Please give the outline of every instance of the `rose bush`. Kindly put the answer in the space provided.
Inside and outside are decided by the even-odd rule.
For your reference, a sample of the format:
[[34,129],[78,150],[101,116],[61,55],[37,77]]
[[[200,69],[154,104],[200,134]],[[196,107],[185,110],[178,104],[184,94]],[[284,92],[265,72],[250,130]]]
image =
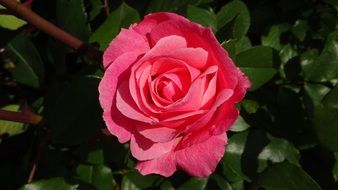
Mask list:
[[172,175],[177,169],[181,169],[194,176],[203,177],[210,175],[215,169],[224,153],[227,142],[226,132],[237,118],[239,113],[235,106],[244,96],[250,85],[249,81],[235,65],[226,52],[220,45],[210,29],[201,26],[173,13],[156,13],[148,15],[139,23],[122,30],[105,51],[103,58],[105,73],[99,86],[100,102],[103,109],[103,117],[109,130],[122,143],[130,141],[131,154],[139,161],[136,167],[143,175],[154,173],[166,176]]

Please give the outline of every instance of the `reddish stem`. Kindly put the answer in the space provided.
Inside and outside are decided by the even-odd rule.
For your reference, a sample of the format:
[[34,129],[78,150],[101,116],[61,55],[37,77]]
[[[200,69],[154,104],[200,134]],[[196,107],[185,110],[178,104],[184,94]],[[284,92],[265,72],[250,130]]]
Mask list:
[[62,30],[53,24],[49,22],[35,13],[24,5],[23,5],[19,3],[15,0],[0,0],[0,4],[7,8],[8,10],[12,11],[17,15],[44,32],[68,45],[74,49],[78,49],[83,43],[82,41]]
[[20,122],[24,123],[37,124],[42,120],[42,116],[37,115],[31,112],[18,112],[3,110],[0,109],[0,119],[3,120],[11,121]]

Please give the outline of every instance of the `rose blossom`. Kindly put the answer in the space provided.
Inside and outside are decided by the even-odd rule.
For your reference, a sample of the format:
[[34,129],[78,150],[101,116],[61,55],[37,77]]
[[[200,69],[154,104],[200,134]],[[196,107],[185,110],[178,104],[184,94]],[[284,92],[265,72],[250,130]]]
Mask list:
[[238,117],[238,110],[233,106],[243,98],[250,83],[229,57],[227,53],[220,45],[210,29],[189,21],[183,17],[175,14],[162,12],[147,15],[141,22],[121,31],[104,52],[103,61],[105,73],[99,86],[100,102],[103,109],[103,117],[110,132],[118,138],[119,142],[124,143],[130,140],[131,153],[138,161],[136,168],[143,175],[154,173],[170,177],[177,169],[181,169],[194,176],[205,177],[213,172],[224,153],[227,142],[226,132]]

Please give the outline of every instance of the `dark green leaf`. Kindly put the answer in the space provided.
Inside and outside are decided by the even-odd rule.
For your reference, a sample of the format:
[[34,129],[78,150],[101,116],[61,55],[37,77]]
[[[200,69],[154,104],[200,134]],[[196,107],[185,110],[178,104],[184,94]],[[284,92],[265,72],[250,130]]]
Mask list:
[[19,189],[21,190],[78,190],[77,185],[71,185],[66,182],[63,178],[51,178],[51,179],[36,181],[32,183],[25,185],[24,186]]
[[113,178],[112,173],[110,168],[103,165],[87,165],[81,164],[83,165],[79,165],[76,169],[76,173],[79,179],[80,179],[90,184],[91,184],[99,190],[110,190],[114,189],[115,183],[114,179]]
[[187,16],[190,20],[198,23],[205,26],[209,26],[214,30],[212,31],[216,31],[216,23],[217,25],[216,17],[215,13],[211,10],[202,9],[192,5],[188,5],[187,12]]
[[318,58],[310,65],[307,66],[307,71],[305,74],[305,78],[311,81],[322,82],[322,81],[326,81],[338,78],[338,32],[333,32],[328,36],[326,41],[325,46]]
[[137,172],[129,172],[123,177],[121,186],[121,190],[141,190],[152,187],[155,182],[158,178],[159,177],[153,176],[143,176]]
[[294,165],[287,162],[275,164],[268,167],[258,178],[255,182],[254,189],[261,187],[267,190],[303,190],[319,190],[321,189],[319,185],[304,171],[300,168]]
[[244,99],[241,104],[242,106],[245,110],[245,111],[249,113],[249,114],[256,113],[259,107],[259,103],[255,101],[247,99]]
[[321,84],[311,84],[309,83],[304,85],[304,89],[308,99],[309,99],[310,108],[316,107],[317,106],[321,103],[323,99],[330,90],[331,89],[326,86]]
[[[219,175],[215,174],[213,174],[210,178],[207,185],[207,189],[214,190],[212,189],[228,190],[233,190],[232,186],[229,183],[229,182],[224,179],[224,178]],[[215,187],[209,187],[214,183],[215,183]]]
[[294,25],[292,29],[293,34],[301,41],[303,41],[309,28],[308,23],[306,21],[302,20],[297,20]]
[[285,64],[286,63],[291,59],[298,55],[297,51],[289,44],[286,45],[281,48],[280,53],[281,63]]
[[276,49],[276,50],[280,50],[282,47],[281,41],[280,37],[282,33],[288,30],[291,26],[288,24],[278,24],[280,25],[275,25],[271,27],[267,35],[263,36],[265,35],[262,36],[261,41],[262,45],[272,47]]
[[239,132],[247,130],[250,126],[250,125],[246,123],[244,119],[240,116],[239,116],[236,121],[230,129],[230,131]]
[[119,32],[121,28],[125,28],[129,27],[129,25],[138,21],[140,20],[139,15],[137,11],[126,4],[122,2],[121,6],[112,12],[105,21],[90,37],[90,42],[98,42],[100,45],[100,50],[104,50],[108,47],[109,43]]
[[101,0],[90,0],[92,8],[92,9],[89,14],[89,17],[90,21],[93,21],[96,17],[101,11],[103,7]]
[[333,176],[336,182],[337,180],[338,182],[338,152],[336,152],[335,154],[334,152],[336,162],[335,163],[334,167],[332,173],[333,171]]
[[[219,12],[217,14],[217,29],[220,30],[220,33],[223,33],[221,29],[224,27],[230,27],[231,35],[232,38],[240,39],[240,38],[244,37],[248,30],[250,25],[250,16],[249,11],[247,7],[242,1],[238,0],[233,0],[221,8]],[[229,24],[232,26],[225,26]]]
[[104,153],[102,149],[97,149],[99,150],[95,150],[88,153],[86,161],[91,164],[101,165],[104,164]]
[[96,77],[90,76],[82,77],[74,79],[71,83],[58,99],[56,106],[53,111],[49,118],[50,126],[52,133],[52,139],[54,143],[58,143],[70,145],[74,145],[79,144],[87,140],[91,137],[94,137],[100,129],[103,124],[102,123],[101,109],[99,105],[98,98],[98,84],[100,79]]
[[267,82],[276,74],[276,70],[274,67],[274,65],[278,64],[278,56],[275,51],[270,47],[261,46],[257,46],[252,48],[251,48],[238,54],[235,61],[236,65],[240,67],[243,72],[248,76],[253,85],[252,86],[250,90],[255,90],[263,85]]
[[241,161],[242,155],[244,151],[245,146],[248,133],[246,132],[241,132],[243,133],[239,133],[235,134],[229,139],[225,155],[222,160],[221,163],[223,175],[228,179],[230,183],[241,181],[244,179],[249,179],[243,174],[242,170]]
[[328,108],[333,109],[337,109],[338,111],[338,85],[336,85],[325,97],[323,100],[323,105]]
[[56,8],[57,22],[60,27],[71,34],[80,39],[84,41],[87,41],[89,37],[90,33],[90,27],[89,27],[87,15],[85,11],[84,4],[83,0],[59,0],[57,1],[56,2]]
[[327,148],[332,151],[338,152],[338,116],[338,109],[334,109],[328,108],[325,107],[320,105],[314,110],[313,122],[315,131],[319,141]]
[[191,178],[178,188],[178,190],[189,190],[193,189],[198,190],[204,190],[207,184],[208,180],[207,178],[202,179],[196,178]]
[[8,42],[7,48],[12,58],[15,60],[16,64],[14,69],[10,70],[15,79],[19,82],[29,86],[37,88],[43,80],[44,74],[44,66],[41,59],[40,55],[36,49],[34,45],[30,39],[22,34],[20,34],[9,43]]
[[287,160],[291,163],[297,165],[299,165],[299,161],[300,155],[298,150],[291,143],[286,140],[281,138],[277,138],[270,136],[269,139],[270,139],[270,143],[265,147],[259,155],[258,157],[259,161],[259,166],[258,171],[260,172],[264,170],[267,166],[268,165],[268,161],[275,163],[283,162],[283,161]]

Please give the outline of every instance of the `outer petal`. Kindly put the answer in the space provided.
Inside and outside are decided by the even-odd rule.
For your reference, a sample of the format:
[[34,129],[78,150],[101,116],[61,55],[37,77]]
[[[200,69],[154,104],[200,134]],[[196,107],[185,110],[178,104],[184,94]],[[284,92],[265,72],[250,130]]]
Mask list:
[[109,46],[105,51],[103,57],[103,62],[104,68],[107,68],[111,63],[115,61],[115,59],[123,54],[128,52],[132,52],[132,51],[138,54],[141,54],[146,52],[149,50],[149,46],[147,41],[143,36],[136,32],[132,30],[122,29],[121,31],[115,39],[111,41],[110,45]]
[[177,168],[175,158],[175,154],[171,152],[160,157],[152,160],[145,161],[141,161],[136,165],[136,169],[143,175],[154,174],[159,174],[163,176],[168,177],[172,175],[176,170]]
[[99,94],[100,92],[99,98],[101,106],[104,112],[103,117],[109,130],[113,135],[117,136],[121,143],[127,142],[130,138],[130,134],[131,128],[134,124],[131,120],[126,118],[117,110],[116,105],[115,95],[119,82],[122,81],[127,80],[130,72],[130,66],[137,60],[138,54],[134,52],[131,52],[124,54],[115,60],[112,66],[107,69],[99,85]]
[[144,137],[136,132],[137,133],[132,134],[130,148],[131,146],[131,152],[134,157],[139,160],[148,160],[152,159],[157,158],[173,150],[177,143],[177,140],[175,139],[171,141],[164,143],[156,143]]
[[193,176],[200,177],[206,177],[210,175],[215,169],[217,165],[221,159],[223,155],[225,150],[225,146],[227,142],[226,134],[221,134],[223,135],[209,137],[210,138],[202,143],[197,144],[193,144],[192,146],[182,149],[176,152],[176,159],[178,166],[188,173]]
[[170,20],[178,20],[182,19],[186,20],[185,18],[176,14],[167,12],[156,12],[158,13],[153,13],[146,15],[142,21],[138,24],[134,26],[133,27],[134,30],[143,35],[147,35],[155,26],[163,22]]

